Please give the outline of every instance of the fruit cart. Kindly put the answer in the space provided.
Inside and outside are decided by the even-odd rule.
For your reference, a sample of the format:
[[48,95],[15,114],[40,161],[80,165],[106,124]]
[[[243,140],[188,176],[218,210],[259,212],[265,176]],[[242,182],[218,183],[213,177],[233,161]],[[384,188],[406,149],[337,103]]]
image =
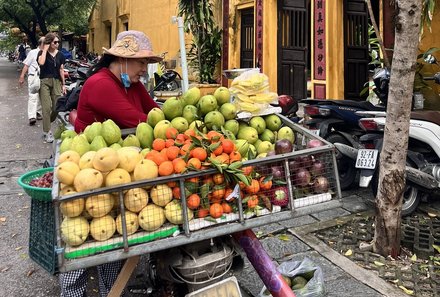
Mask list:
[[[30,245],[30,257],[50,272],[65,272],[125,259],[137,259],[140,255],[162,251],[226,235],[242,232],[249,229],[339,207],[341,195],[337,171],[334,146],[284,117],[280,115],[284,126],[290,127],[295,132],[294,151],[243,162],[242,167],[233,169],[251,168],[253,177],[249,186],[237,181],[227,196],[224,189],[219,188],[215,179],[211,187],[206,186],[214,175],[221,179],[218,169],[211,168],[132,182],[62,195],[63,190],[55,176],[53,182],[52,199],[47,201],[35,201],[43,210],[33,214],[33,225],[44,224],[47,236],[41,236],[41,228],[31,228],[30,241],[34,242],[43,237],[46,241],[36,249]],[[96,205],[87,206],[86,199],[110,196],[114,198],[110,208],[114,216],[119,216],[118,232],[113,231],[109,237],[105,237],[106,230],[102,226],[85,234],[80,234],[71,227],[66,227],[66,213],[79,204],[83,205],[93,217],[93,211],[99,211]],[[152,223],[138,211],[139,221],[144,226],[132,232],[129,220],[130,212],[127,208],[127,195],[135,189],[142,189],[141,193],[148,192],[149,204],[170,205],[168,188],[162,185],[173,185],[173,211],[178,212],[178,219],[166,217],[166,223],[161,223],[159,228],[154,227],[150,229]],[[212,206],[218,193],[227,201],[230,208],[219,216],[213,214],[201,216],[201,206],[196,210],[188,206],[192,195],[200,197]],[[81,238],[70,238],[66,233],[70,231]],[[319,146],[308,146],[315,141],[321,142]],[[224,166],[224,177],[231,167]],[[95,220],[98,215],[93,218],[88,217],[82,220]],[[256,189],[249,187],[254,183],[258,184]],[[133,130],[125,130],[125,134],[133,133]],[[165,202],[159,202],[166,198],[159,195],[167,196]],[[57,149],[56,161],[60,155]],[[254,204],[253,199],[260,201]],[[77,218],[73,215],[70,221]]]

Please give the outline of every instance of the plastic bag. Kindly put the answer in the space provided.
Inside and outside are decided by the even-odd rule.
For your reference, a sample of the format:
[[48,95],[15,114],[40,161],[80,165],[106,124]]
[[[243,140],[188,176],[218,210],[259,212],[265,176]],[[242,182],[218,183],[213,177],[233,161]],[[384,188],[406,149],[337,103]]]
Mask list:
[[33,75],[30,75],[28,76],[29,84],[28,83],[29,90],[31,94],[35,94],[39,92],[40,86],[39,67],[38,67]]
[[[309,280],[304,287],[299,289],[293,289],[293,291],[297,297],[314,297],[325,296],[324,280],[322,270],[320,267],[315,265],[313,261],[306,257],[301,261],[289,261],[281,263],[278,270],[281,274],[288,277],[292,280],[295,276],[302,276]],[[273,296],[267,292],[266,287],[263,287],[260,292],[259,297],[266,297]]]

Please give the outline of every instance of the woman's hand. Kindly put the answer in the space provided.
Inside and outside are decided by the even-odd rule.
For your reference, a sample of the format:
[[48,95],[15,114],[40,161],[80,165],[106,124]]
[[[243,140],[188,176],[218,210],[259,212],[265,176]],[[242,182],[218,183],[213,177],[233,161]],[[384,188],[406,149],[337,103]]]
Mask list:
[[62,85],[62,93],[65,95],[67,92],[66,86],[64,85]]

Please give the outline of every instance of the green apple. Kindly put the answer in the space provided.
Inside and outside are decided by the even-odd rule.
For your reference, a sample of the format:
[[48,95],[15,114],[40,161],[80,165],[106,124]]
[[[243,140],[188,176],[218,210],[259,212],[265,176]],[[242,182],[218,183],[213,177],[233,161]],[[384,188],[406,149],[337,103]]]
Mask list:
[[248,141],[250,145],[251,144],[254,144],[258,139],[258,133],[256,129],[252,127],[244,127],[239,129],[237,136],[238,139],[244,139]]
[[[225,103],[221,105],[219,110],[222,114],[224,116],[225,120],[228,120],[235,119],[237,113],[237,109],[235,105],[231,103]],[[264,123],[264,120],[263,121]]]
[[230,120],[226,121],[224,126],[225,130],[227,130],[231,132],[236,136],[239,130],[239,122],[236,120]]
[[171,121],[171,125],[179,131],[179,133],[183,133],[184,132],[188,129],[189,125],[187,120],[183,117],[176,117]]
[[293,145],[295,138],[295,136],[293,130],[289,127],[286,126],[279,129],[277,134],[278,140],[285,139],[289,140]]
[[204,115],[208,114],[208,113],[217,109],[218,105],[216,98],[212,95],[206,95],[201,97],[198,103],[198,108],[201,114]]

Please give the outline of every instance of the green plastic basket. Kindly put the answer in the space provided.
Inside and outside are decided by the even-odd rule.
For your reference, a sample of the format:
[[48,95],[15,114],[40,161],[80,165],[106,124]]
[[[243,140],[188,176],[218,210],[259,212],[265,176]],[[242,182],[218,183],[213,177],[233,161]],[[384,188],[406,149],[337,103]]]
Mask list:
[[53,167],[49,167],[47,168],[43,168],[28,172],[24,174],[18,179],[18,183],[31,198],[41,201],[48,202],[52,201],[52,188],[42,188],[30,186],[29,184],[33,179],[44,175],[45,173],[53,171]]

